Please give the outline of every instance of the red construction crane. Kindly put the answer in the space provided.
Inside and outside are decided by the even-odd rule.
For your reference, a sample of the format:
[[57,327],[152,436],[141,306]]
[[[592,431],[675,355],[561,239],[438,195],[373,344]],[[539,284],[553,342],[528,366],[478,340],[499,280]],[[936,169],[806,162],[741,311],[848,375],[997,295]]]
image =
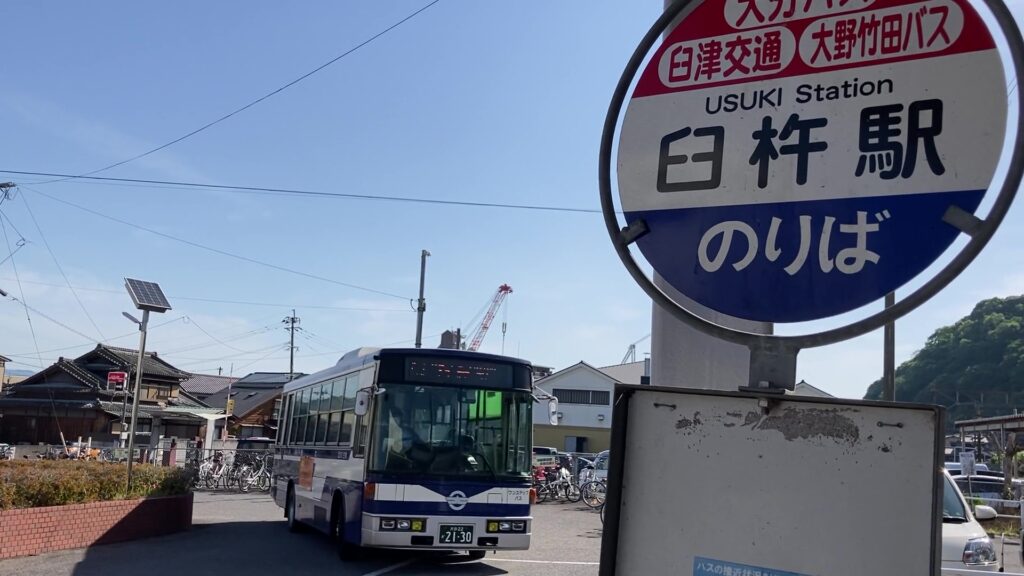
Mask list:
[[470,351],[477,351],[489,328],[497,312],[507,295],[512,293],[512,289],[508,284],[504,284],[499,287],[490,304],[479,326],[477,326],[473,332],[468,349]]

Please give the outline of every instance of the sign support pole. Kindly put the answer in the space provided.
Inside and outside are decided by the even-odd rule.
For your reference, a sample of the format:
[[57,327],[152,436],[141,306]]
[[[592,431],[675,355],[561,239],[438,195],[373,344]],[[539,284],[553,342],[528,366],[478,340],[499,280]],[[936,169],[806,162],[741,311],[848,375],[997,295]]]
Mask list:
[[749,346],[750,354],[749,388],[757,391],[783,393],[785,389],[792,389],[795,384],[797,359],[799,348],[786,341],[765,338],[756,341]]
[[[753,364],[743,347],[708,335],[683,323],[656,303],[652,303],[651,368],[651,384],[656,385],[711,389],[734,390],[749,378],[742,373],[747,364],[753,371]],[[705,307],[675,291],[660,275],[655,274],[654,282],[657,287],[672,294],[674,300],[686,303],[688,309],[698,310],[704,317],[717,324],[744,331],[759,334],[772,334],[773,327],[772,323],[748,321],[722,314]],[[663,7],[666,12],[676,0],[663,0]],[[751,387],[756,385],[752,370],[749,377]],[[666,38],[668,34],[667,30],[662,36]],[[795,383],[795,365],[793,376]]]
[[[895,401],[895,355],[894,351],[895,343],[895,321],[889,321],[884,325],[883,378],[883,391],[882,400]],[[891,308],[895,303],[895,292],[890,292],[885,297],[884,304],[886,309]]]

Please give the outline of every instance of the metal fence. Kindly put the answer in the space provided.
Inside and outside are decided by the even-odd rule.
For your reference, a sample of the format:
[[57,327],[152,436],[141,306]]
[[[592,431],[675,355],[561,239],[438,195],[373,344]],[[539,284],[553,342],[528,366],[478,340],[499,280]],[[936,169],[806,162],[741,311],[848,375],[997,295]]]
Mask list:
[[242,492],[258,491],[263,492],[269,491],[273,464],[272,451],[267,449],[224,449],[216,448],[200,449],[196,447],[188,447],[182,465],[193,473],[193,481],[195,489],[218,490],[236,490]]

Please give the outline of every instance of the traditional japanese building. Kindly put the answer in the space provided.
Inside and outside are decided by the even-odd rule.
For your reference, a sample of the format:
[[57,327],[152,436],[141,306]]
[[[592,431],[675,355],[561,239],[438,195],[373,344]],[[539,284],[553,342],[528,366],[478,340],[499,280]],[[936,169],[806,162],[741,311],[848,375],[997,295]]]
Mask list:
[[[233,400],[228,421],[228,434],[239,439],[257,437],[275,437],[280,416],[280,408],[283,389],[288,381],[305,375],[301,373],[290,374],[285,372],[277,373],[257,372],[248,375],[234,382],[227,388],[207,397],[204,401],[211,407],[223,409],[228,408],[228,399]],[[214,437],[219,438],[222,433],[222,423],[218,421]]]
[[[130,388],[134,385],[138,351],[99,344],[92,350],[75,359],[60,358],[56,363],[14,385],[0,401],[0,443],[60,444],[62,432],[66,441],[89,437],[98,443],[119,441],[122,426],[130,420],[132,401]],[[159,435],[190,439],[198,437],[207,420],[189,411],[203,412],[205,404],[181,389],[181,383],[193,376],[160,359],[156,352],[146,352],[143,363],[139,399],[139,410],[136,443],[142,445],[150,444],[150,438]],[[107,374],[111,372],[128,372],[128,386],[108,386]]]

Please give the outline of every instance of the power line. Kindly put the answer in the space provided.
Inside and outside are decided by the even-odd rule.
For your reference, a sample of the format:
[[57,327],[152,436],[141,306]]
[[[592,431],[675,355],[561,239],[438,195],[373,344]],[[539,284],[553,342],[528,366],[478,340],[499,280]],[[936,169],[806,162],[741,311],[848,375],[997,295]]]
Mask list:
[[270,356],[275,351],[283,347],[287,347],[289,344],[285,343],[281,345],[276,345],[272,350],[262,357],[241,366],[235,368],[240,370],[248,367],[255,363],[263,360]]
[[[222,185],[194,182],[123,178],[80,176],[56,173],[7,170],[0,170],[0,173],[19,175],[63,177],[96,181],[163,185],[243,193],[252,193],[286,195],[296,195],[340,199],[355,199],[457,206],[512,209],[557,212],[601,214],[601,209],[551,206],[539,205],[465,201],[368,194],[362,194],[296,189],[234,185]],[[32,189],[20,184],[20,188]],[[32,191],[43,194],[36,190]]]
[[329,345],[334,348],[340,348],[343,346],[327,338],[312,332],[307,329],[301,329],[305,336],[309,339],[311,338],[320,343]]
[[[264,326],[264,327],[256,329],[234,336],[223,339],[232,342],[249,338],[264,333],[269,332],[274,329],[269,326]],[[188,345],[182,348],[167,350],[163,352],[166,355],[174,354],[208,348],[208,344],[202,343],[204,344],[192,345]]]
[[[279,343],[274,345],[267,347],[249,351],[241,351],[237,354],[232,354],[211,358],[200,358],[179,356],[175,355],[175,365],[187,366],[201,363],[212,362],[219,362],[224,360],[239,359],[243,357],[262,353],[271,350],[278,350],[282,347]],[[177,360],[184,360],[184,362],[178,362]],[[164,356],[170,356],[166,354]]]
[[[142,158],[169,147],[208,129],[299,83],[367,45],[410,20],[439,2],[441,0],[434,0],[350,49],[310,71],[239,108],[173,140],[132,157],[80,175],[72,175],[61,177],[65,180],[82,178],[120,166]],[[38,182],[38,184],[45,184],[62,180],[52,180],[44,182]]]
[[17,228],[12,220],[8,217],[4,211],[0,211],[0,218],[5,219],[15,233],[23,240],[27,241],[24,236]]
[[[389,312],[409,312],[409,309],[401,308],[349,307],[337,306],[286,303],[276,303],[252,301],[244,301],[197,297],[182,296],[170,294],[168,297],[175,300],[182,300],[240,305],[285,308],[305,308],[344,311]],[[117,294],[123,294],[123,290],[89,287],[75,286],[75,290]],[[26,280],[22,280],[23,283],[60,288],[67,288],[67,286],[60,284]],[[0,277],[0,281],[5,280],[14,280]]]
[[23,305],[27,311],[29,310],[59,326],[77,335],[90,340],[95,343],[99,342],[99,341],[88,335],[59,321],[35,308],[28,305],[23,300],[8,294],[3,293],[8,298],[13,301]]
[[[32,321],[29,312],[29,308],[24,298],[24,291],[20,281],[20,276],[17,269],[16,262],[13,256],[7,231],[3,218],[0,218],[0,230],[2,230],[6,245],[9,252],[11,254],[10,259],[15,275],[21,298],[20,302],[23,304],[34,346],[41,368],[43,365],[42,357],[39,351],[38,342]],[[2,295],[8,296],[7,292],[2,292]],[[7,188],[5,186],[5,198]]]
[[65,204],[105,219],[148,232],[155,235],[221,255],[285,272],[350,288],[409,301],[409,298],[392,293],[344,282],[270,263],[230,252],[168,234],[108,215],[28,187],[21,187],[27,189],[57,202]]
[[[50,349],[40,351],[43,353],[57,352],[95,345],[96,341],[90,337],[86,337],[89,342],[81,344]],[[184,316],[179,317],[159,323],[150,325],[148,328],[150,330],[182,320]],[[108,342],[132,336],[137,336],[137,331],[135,331],[106,339],[105,341]],[[31,353],[6,353],[4,355],[10,356],[29,357]],[[27,280],[23,282],[29,283]]]
[[[0,260],[0,265],[13,258],[15,254],[23,248],[27,243],[24,238],[20,238],[15,244],[15,249],[7,256],[2,260]],[[27,280],[26,283],[30,283]]]
[[101,340],[105,340],[104,334],[86,308],[80,297],[71,284],[67,276],[56,255],[49,244],[47,239],[40,226],[27,200],[27,196],[22,195],[22,201],[33,223],[53,261],[67,286],[71,291],[80,308],[99,335]]
[[240,352],[244,352],[244,351],[229,344],[217,338],[211,334],[199,325],[192,317],[186,316],[185,319],[197,328],[212,340],[217,343],[235,351]]

